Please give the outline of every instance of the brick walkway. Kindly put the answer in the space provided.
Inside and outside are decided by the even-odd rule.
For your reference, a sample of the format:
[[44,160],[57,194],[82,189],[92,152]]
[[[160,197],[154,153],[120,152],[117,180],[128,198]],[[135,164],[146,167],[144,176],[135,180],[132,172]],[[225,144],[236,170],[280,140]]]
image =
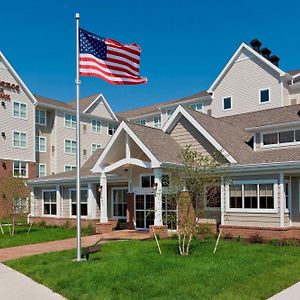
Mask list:
[[[39,254],[67,250],[76,248],[76,238],[40,243],[20,246],[0,249],[0,262],[16,259],[23,257]],[[120,231],[115,231],[107,233],[94,235],[90,236],[82,237],[82,247],[90,246],[95,243],[101,238],[102,242],[103,243],[110,240],[141,240],[146,239],[150,236],[148,232],[128,230],[124,230]]]

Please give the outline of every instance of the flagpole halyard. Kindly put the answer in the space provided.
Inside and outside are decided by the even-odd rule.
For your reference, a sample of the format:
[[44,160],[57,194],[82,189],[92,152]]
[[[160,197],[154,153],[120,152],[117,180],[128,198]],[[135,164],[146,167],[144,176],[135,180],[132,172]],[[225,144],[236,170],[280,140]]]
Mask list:
[[80,16],[77,12],[75,16],[76,20],[76,204],[76,208],[77,234],[77,253],[76,260],[81,262],[81,195],[80,172],[80,160],[81,162],[80,155],[80,108],[79,104],[80,94],[80,84],[79,61],[79,22]]

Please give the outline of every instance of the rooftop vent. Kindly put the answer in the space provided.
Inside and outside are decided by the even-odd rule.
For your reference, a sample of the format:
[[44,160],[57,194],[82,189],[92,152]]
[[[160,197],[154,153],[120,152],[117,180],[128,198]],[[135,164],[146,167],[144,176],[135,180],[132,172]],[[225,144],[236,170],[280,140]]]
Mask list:
[[272,55],[270,58],[270,60],[274,65],[278,67],[280,58],[276,55]]
[[261,54],[264,55],[262,56],[269,60],[270,58],[271,50],[267,48],[262,48],[261,50]]
[[262,44],[258,39],[253,39],[250,43],[250,44],[255,51],[259,53],[260,53],[260,48]]

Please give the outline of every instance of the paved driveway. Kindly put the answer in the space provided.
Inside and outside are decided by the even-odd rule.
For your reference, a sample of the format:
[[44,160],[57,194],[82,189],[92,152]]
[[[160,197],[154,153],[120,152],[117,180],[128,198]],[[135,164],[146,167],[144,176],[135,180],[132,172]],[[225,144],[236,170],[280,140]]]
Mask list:
[[[0,249],[0,262],[21,258],[22,257],[45,253],[52,252],[67,250],[76,248],[76,238],[47,242],[7,248]],[[83,247],[89,246],[95,243],[101,238],[101,243],[113,240],[141,240],[149,238],[149,233],[144,231],[123,230],[83,237],[81,239]]]
[[299,300],[300,298],[300,282],[298,282],[290,287],[275,295],[268,299],[269,300]]

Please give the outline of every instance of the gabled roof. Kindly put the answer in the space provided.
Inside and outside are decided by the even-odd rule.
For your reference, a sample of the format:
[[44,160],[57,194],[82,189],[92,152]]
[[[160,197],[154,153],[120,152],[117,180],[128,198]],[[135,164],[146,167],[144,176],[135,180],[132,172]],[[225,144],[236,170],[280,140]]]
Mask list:
[[35,95],[36,98],[38,102],[39,103],[47,105],[51,105],[55,106],[60,107],[71,110],[74,110],[73,107],[72,107],[65,102],[61,101],[46,97],[37,95]]
[[[113,119],[117,121],[118,120],[116,116],[106,100],[104,96],[101,94],[102,93],[93,95],[83,98],[81,98],[79,103],[80,105],[80,112],[83,113],[87,113],[88,110],[99,100],[104,103],[105,106],[108,111]],[[76,100],[68,103],[75,111],[76,109]]]
[[36,98],[34,96],[23,81],[6,58],[2,52],[0,50],[0,57],[3,62],[3,63],[10,72],[15,79],[19,84],[22,89],[26,94],[32,102],[34,104],[38,103],[37,102]]
[[183,102],[195,100],[196,101],[200,99],[198,98],[205,98],[210,96],[210,94],[209,93],[205,91],[201,91],[201,92],[185,97],[173,100],[162,102],[147,106],[143,107],[141,107],[123,112],[118,112],[117,115],[122,119],[129,119],[134,118],[140,116],[149,115],[151,114],[160,113],[160,108],[166,106]]
[[[212,84],[208,90],[208,92],[212,93],[216,87],[223,78],[228,71],[232,66],[244,48],[248,51],[254,56],[261,60],[263,63],[267,65],[281,76],[284,76],[288,73],[286,73],[272,63],[267,59],[253,49],[251,47],[244,43],[242,43],[239,47],[225,66],[221,72]],[[290,77],[292,75],[288,74],[289,78]]]

